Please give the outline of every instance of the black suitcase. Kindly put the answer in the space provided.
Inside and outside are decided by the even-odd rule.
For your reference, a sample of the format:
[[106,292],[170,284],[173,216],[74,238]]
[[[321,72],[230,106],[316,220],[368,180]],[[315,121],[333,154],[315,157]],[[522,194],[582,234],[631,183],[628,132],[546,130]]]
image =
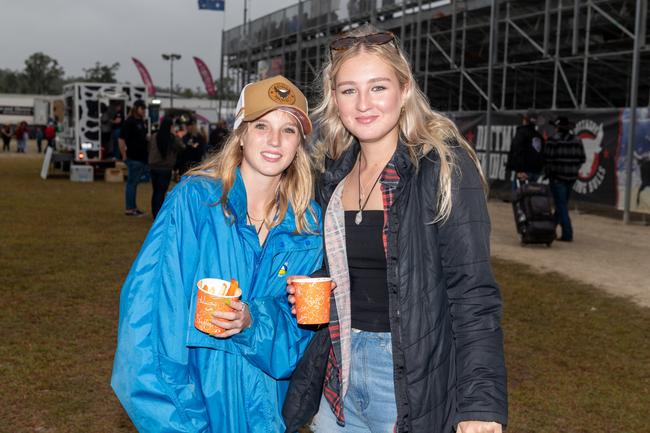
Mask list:
[[551,195],[549,186],[545,184],[529,182],[518,183],[518,187],[513,194],[513,208],[516,226],[522,244],[545,244],[549,247],[555,239],[556,233],[556,226],[553,213],[554,209],[553,199]]

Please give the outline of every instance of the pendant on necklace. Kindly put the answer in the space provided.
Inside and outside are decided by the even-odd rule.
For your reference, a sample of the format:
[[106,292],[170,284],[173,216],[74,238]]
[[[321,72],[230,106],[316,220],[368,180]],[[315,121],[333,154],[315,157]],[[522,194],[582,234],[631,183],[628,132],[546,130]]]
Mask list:
[[362,210],[360,210],[356,213],[355,220],[355,224],[358,225],[362,222],[363,217],[362,214]]

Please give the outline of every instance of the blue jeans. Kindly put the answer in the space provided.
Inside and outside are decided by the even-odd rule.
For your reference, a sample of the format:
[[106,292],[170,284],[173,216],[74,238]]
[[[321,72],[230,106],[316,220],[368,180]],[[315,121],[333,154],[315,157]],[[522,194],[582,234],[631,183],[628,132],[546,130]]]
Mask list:
[[550,186],[555,204],[555,224],[561,226],[561,239],[570,241],[573,240],[573,232],[570,218],[568,205],[572,189],[575,181],[570,181],[550,180]]
[[136,200],[136,194],[137,186],[147,169],[147,164],[139,161],[126,159],[126,163],[128,170],[128,177],[125,190],[125,200],[126,210],[137,209]]
[[353,329],[351,336],[351,362],[349,387],[343,401],[345,423],[344,427],[338,425],[336,419],[325,398],[321,397],[319,410],[312,423],[311,428],[314,433],[390,433],[394,431],[397,415],[394,387],[392,353],[391,334],[360,331]]

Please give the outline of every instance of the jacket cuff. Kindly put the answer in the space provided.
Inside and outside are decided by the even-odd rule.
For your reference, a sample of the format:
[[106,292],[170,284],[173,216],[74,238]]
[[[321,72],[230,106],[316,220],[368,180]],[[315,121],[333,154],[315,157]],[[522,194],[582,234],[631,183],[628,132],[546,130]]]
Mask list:
[[256,324],[255,317],[257,313],[257,307],[252,303],[246,303],[251,319],[251,325],[239,333],[234,335],[231,337],[232,341],[238,345],[242,345],[248,348],[252,347],[254,343],[255,329],[254,329]]
[[453,426],[456,431],[459,423],[465,421],[474,421],[495,422],[501,424],[504,431],[506,430],[507,424],[507,416],[501,413],[495,412],[490,412],[479,411],[475,412],[463,412],[457,413],[454,417]]

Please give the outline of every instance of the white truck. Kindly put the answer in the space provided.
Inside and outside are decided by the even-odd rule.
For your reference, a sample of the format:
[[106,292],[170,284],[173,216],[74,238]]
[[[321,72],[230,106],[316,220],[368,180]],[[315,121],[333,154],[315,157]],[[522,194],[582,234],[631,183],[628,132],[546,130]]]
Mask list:
[[56,159],[61,161],[66,159],[76,164],[87,164],[105,167],[114,165],[114,159],[113,140],[110,139],[110,134],[102,133],[102,123],[111,122],[115,113],[121,112],[123,120],[127,118],[127,111],[137,99],[147,100],[145,87],[128,84],[75,82],[64,86],[63,90],[64,108],[64,116],[63,129],[57,142]]

